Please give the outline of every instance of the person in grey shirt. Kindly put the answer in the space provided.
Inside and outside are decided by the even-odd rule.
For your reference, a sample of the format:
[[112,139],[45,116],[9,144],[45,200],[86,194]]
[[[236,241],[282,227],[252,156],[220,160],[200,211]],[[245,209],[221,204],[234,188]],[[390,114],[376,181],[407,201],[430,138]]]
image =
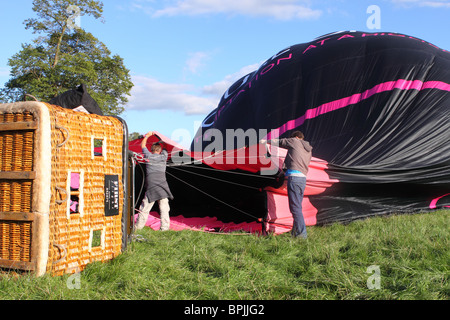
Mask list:
[[305,141],[303,133],[300,131],[294,131],[289,138],[267,140],[261,140],[261,143],[266,143],[279,146],[288,149],[284,163],[287,169],[285,176],[289,179],[287,183],[288,193],[289,207],[294,220],[292,231],[291,230],[292,236],[297,237],[307,238],[307,232],[302,210],[302,205],[303,197],[306,185],[306,176],[308,172],[308,168],[312,155],[312,147],[309,142]]
[[168,157],[168,152],[162,148],[161,143],[153,143],[150,153],[146,146],[148,138],[154,134],[154,133],[150,131],[145,136],[141,143],[142,151],[144,155],[146,163],[146,175],[145,179],[146,191],[138,212],[138,217],[136,223],[136,230],[142,229],[147,221],[150,211],[156,201],[158,201],[160,212],[161,223],[160,230],[163,231],[169,230],[170,224],[170,218],[169,214],[170,208],[169,203],[169,199],[172,200],[173,196],[168,185],[166,178],[166,165]]

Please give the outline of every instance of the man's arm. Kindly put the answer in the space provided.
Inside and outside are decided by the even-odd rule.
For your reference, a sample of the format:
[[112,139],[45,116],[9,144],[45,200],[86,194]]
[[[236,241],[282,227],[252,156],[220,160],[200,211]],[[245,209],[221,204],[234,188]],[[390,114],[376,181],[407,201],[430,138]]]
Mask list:
[[151,130],[150,132],[149,132],[145,135],[143,140],[141,142],[141,147],[142,149],[146,148],[146,146],[148,138],[154,134]]
[[269,144],[277,146],[281,146],[280,143],[285,139],[273,139],[269,140],[261,139],[260,142],[262,144]]

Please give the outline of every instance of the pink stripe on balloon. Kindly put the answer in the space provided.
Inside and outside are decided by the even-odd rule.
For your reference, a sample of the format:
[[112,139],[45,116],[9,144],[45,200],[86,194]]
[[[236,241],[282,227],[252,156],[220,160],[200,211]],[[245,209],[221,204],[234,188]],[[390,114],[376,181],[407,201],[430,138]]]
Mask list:
[[[448,194],[445,194],[432,200],[429,206],[430,209],[435,209],[437,208],[437,204],[438,200],[446,196],[450,195],[450,193],[446,193]],[[446,206],[444,207],[449,208],[450,206]]]
[[413,90],[436,89],[446,91],[450,91],[450,84],[439,81],[433,81],[423,82],[419,80],[408,80],[400,79],[395,81],[391,81],[379,84],[361,93],[350,95],[352,96],[347,97],[323,104],[315,108],[307,110],[304,115],[294,120],[290,120],[278,128],[273,130],[267,135],[267,139],[272,139],[277,138],[286,132],[300,126],[308,119],[312,119],[324,114],[358,103],[376,94],[396,89],[405,90]]

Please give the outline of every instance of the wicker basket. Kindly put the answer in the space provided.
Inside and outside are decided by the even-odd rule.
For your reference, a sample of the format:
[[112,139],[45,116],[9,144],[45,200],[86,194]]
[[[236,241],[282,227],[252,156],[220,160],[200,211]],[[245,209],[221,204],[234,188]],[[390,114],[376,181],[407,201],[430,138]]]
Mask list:
[[91,262],[110,260],[122,252],[127,231],[124,225],[129,214],[125,195],[127,186],[126,153],[127,148],[126,125],[120,118],[86,114],[39,102],[22,102],[0,105],[0,268],[32,271],[38,276],[48,273],[55,275],[78,272]]

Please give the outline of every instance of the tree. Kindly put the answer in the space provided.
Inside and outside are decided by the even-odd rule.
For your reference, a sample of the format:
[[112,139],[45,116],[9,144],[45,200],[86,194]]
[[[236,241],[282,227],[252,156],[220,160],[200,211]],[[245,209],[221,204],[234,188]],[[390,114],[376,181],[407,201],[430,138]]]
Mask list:
[[131,141],[138,139],[141,135],[141,134],[137,132],[133,132],[128,135],[128,140]]
[[24,94],[30,94],[43,101],[47,101],[67,90],[73,89],[84,82],[90,90],[90,94],[97,102],[105,114],[118,115],[122,113],[133,84],[130,79],[129,70],[124,66],[123,59],[117,55],[112,55],[106,46],[90,33],[75,25],[73,18],[78,15],[91,16],[97,19],[102,18],[103,5],[100,1],[88,0],[33,0],[33,9],[37,14],[37,18],[31,18],[24,21],[26,29],[32,29],[34,33],[41,35],[30,44],[23,44],[21,51],[10,58],[8,64],[11,68],[11,77],[0,94],[4,101],[17,101],[23,99]]

